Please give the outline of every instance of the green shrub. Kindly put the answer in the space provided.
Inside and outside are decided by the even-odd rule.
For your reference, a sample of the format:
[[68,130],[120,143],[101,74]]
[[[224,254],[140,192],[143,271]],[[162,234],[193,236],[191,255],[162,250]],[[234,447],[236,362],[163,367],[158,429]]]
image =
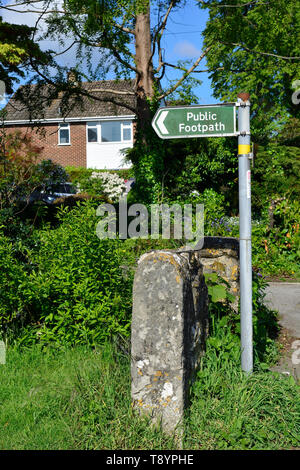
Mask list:
[[[46,229],[37,231],[38,249],[32,249],[29,255],[30,262],[35,268],[23,281],[20,286],[27,313],[27,325],[21,333],[21,342],[26,344],[36,342],[47,343],[52,342],[70,344],[96,344],[116,334],[127,335],[129,331],[131,299],[131,276],[129,271],[124,276],[120,265],[125,254],[120,240],[99,240],[96,235],[96,205],[89,201],[70,210],[66,208],[60,209],[58,216],[61,224],[53,230]],[[18,273],[13,280],[21,279]]]
[[[216,355],[219,350],[223,352],[223,357],[234,361],[239,360],[240,348],[240,315],[233,310],[230,303],[234,300],[234,296],[229,292],[229,284],[222,278],[215,273],[205,274],[209,298],[209,311],[211,327],[211,334],[208,340],[208,344],[214,344]],[[264,278],[256,273],[253,273],[252,290],[253,345],[254,353],[255,366],[260,367],[267,362],[273,363],[277,358],[277,351],[275,341],[278,335],[279,330],[277,322],[277,313],[266,306],[264,302],[265,295],[265,291],[267,284]],[[219,324],[217,334],[215,328],[215,324]]]
[[77,187],[80,193],[85,193],[93,197],[96,197],[100,195],[104,195],[112,201],[117,201],[122,195],[126,189],[123,175],[126,174],[126,170],[120,171],[99,170],[71,167],[67,167],[72,181]]
[[300,257],[300,232],[299,228],[300,208],[299,201],[284,198],[277,206],[274,212],[274,226],[270,228],[269,220],[266,214],[259,224],[253,224],[252,229],[253,257],[253,265],[260,268],[265,275],[278,276],[289,276],[300,277],[299,261]]
[[100,172],[102,173],[107,172],[112,174],[116,174],[121,178],[125,180],[130,178],[134,176],[133,171],[130,167],[129,169],[111,170],[101,169],[102,170],[92,169],[82,167],[66,166],[66,170],[72,182],[79,182],[81,178],[86,178],[84,177],[89,176],[94,172]]
[[17,320],[17,323],[24,310],[24,305],[22,293],[22,285],[26,280],[26,273],[24,268],[20,262],[15,258],[15,248],[9,239],[3,235],[0,230],[0,264],[1,268],[0,285],[0,326],[1,330],[0,334],[4,335],[9,327],[11,329]]

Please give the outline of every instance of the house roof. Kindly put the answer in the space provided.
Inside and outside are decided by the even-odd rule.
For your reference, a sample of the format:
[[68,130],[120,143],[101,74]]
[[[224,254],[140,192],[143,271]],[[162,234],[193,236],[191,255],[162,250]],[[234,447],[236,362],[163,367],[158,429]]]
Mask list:
[[[86,117],[94,117],[131,116],[134,114],[135,102],[136,99],[133,92],[133,81],[118,80],[120,81],[109,80],[107,81],[83,82],[81,85],[83,93],[88,93],[95,97],[81,96],[80,98],[68,97],[67,93],[63,92],[57,92],[54,86],[48,85],[41,87],[37,85],[27,85],[23,86],[18,90],[5,107],[6,114],[5,119],[6,123],[19,121],[52,120],[52,121],[65,119],[80,120]],[[18,98],[20,95],[26,98],[26,105],[23,100]],[[121,105],[121,103],[127,104],[132,110]]]

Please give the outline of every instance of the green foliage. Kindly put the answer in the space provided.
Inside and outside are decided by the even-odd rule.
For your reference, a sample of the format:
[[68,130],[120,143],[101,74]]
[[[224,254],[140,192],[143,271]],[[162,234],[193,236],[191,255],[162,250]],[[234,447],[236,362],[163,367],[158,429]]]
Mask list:
[[208,138],[206,139],[190,139],[169,141],[166,151],[166,174],[164,181],[165,193],[170,200],[184,201],[195,200],[192,194],[195,191],[202,194],[206,190],[211,189],[220,192],[225,195],[226,199],[233,207],[236,206],[237,188],[237,170],[236,143],[232,139],[220,138]]
[[[278,332],[276,313],[266,308],[263,301],[266,282],[255,275],[253,281],[253,339],[255,372],[251,375],[244,374],[240,367],[240,316],[225,310],[218,301],[210,303],[210,335],[207,341],[206,353],[201,362],[200,369],[192,389],[191,404],[187,419],[186,440],[187,448],[216,449],[267,449],[288,448],[299,445],[299,425],[295,423],[299,420],[300,407],[299,396],[299,387],[293,377],[286,378],[269,371],[270,367],[278,358],[275,342]],[[215,277],[207,280],[211,287],[217,286]],[[214,290],[210,290],[210,296],[214,295]],[[287,420],[291,421],[287,427]]]
[[25,78],[24,67],[28,66],[28,58],[34,63],[37,62],[41,64],[46,64],[50,62],[51,58],[47,53],[41,51],[39,45],[32,40],[32,34],[35,29],[23,24],[12,24],[2,21],[2,17],[0,17],[0,80],[4,81],[6,86],[6,93],[11,94],[13,90],[13,83],[19,81],[17,77]]
[[[168,436],[132,410],[130,392],[130,357],[109,343],[95,348],[79,347],[59,350],[35,346],[27,349],[7,348],[7,364],[0,368],[1,391],[0,426],[0,448],[7,450],[109,450],[116,449],[129,450],[150,449],[173,450],[179,448],[173,436]],[[189,411],[186,416],[184,433],[180,449],[192,450],[251,449],[266,449],[279,450],[299,447],[299,421],[300,399],[299,388],[292,377],[288,378],[281,375],[264,371],[246,377],[234,363],[223,358],[226,349],[217,351],[212,343],[207,346],[206,356],[202,359],[201,368],[194,384]],[[228,350],[229,341],[224,340],[228,326],[215,322],[215,334]]]
[[37,173],[37,160],[42,148],[34,144],[30,135],[24,135],[19,131],[13,133],[7,134],[3,127],[0,136],[0,209],[13,205],[21,196],[25,197],[37,186],[40,180]]
[[[132,192],[131,197],[139,202],[147,203],[146,204],[162,202],[164,198],[164,184],[165,176],[168,170],[167,165],[165,147],[165,143],[155,135],[153,130],[148,125],[143,131],[139,130],[136,136],[136,142],[133,148],[127,150],[126,157],[133,165],[133,171],[136,182]],[[154,115],[155,104],[153,102],[153,113]]]
[[[231,361],[234,363],[239,363],[240,357],[240,314],[238,314],[232,309],[231,304],[235,298],[229,291],[230,286],[224,279],[215,273],[205,274],[205,281],[208,287],[210,324],[210,336],[208,339],[208,345],[213,345],[217,353],[222,351],[222,358]],[[253,273],[252,289],[253,321],[253,335],[254,359],[255,367],[259,369],[266,363],[272,363],[277,359],[277,355],[275,341],[278,335],[277,313],[265,306],[264,302],[266,282],[260,275]]]
[[295,33],[299,29],[300,21],[299,10],[293,0],[274,0],[267,2],[254,2],[242,4],[239,0],[232,1],[232,5],[241,5],[234,8],[226,7],[227,2],[218,2],[212,0],[199,3],[201,7],[209,9],[209,18],[204,33],[204,42],[206,46],[212,46],[207,56],[207,60],[215,96],[227,101],[236,101],[238,92],[245,91],[250,93],[252,108],[252,132],[257,142],[261,141],[270,136],[272,131],[276,130],[279,122],[287,119],[287,112],[294,116],[299,116],[299,106],[294,105],[291,98],[293,93],[292,84],[298,77],[298,73],[300,53],[299,42]]
[[35,144],[31,134],[23,134],[19,131],[8,134],[3,126],[0,135],[0,222],[8,226],[13,225],[17,225],[14,215],[23,212],[28,204],[29,197],[35,189],[39,189],[50,190],[53,184],[63,183],[68,180],[68,176],[64,168],[60,165],[49,160],[43,160],[38,163],[38,159],[42,150],[40,146]]
[[[213,343],[209,344],[194,386],[185,436],[186,449],[237,450],[289,449],[299,446],[299,417],[300,403],[299,386],[292,377],[288,378],[269,372],[262,372],[247,376],[240,371],[235,362],[238,358],[237,346],[232,345],[227,335],[228,328],[221,322],[216,327],[220,345],[218,353]],[[230,346],[230,360],[227,356]]]
[[97,178],[92,178],[91,175],[93,175],[89,172],[90,173],[82,173],[78,179],[77,182],[77,187],[82,193],[86,193],[92,196],[98,196],[102,194],[103,194],[103,183],[101,179]]
[[[31,249],[27,254],[29,264],[33,267],[26,279],[20,277],[18,294],[22,300],[23,306],[20,315],[20,321],[14,325],[14,331],[23,326],[23,331],[14,336],[23,344],[38,342],[45,344],[53,342],[59,344],[96,344],[116,334],[128,335],[130,322],[131,292],[131,278],[130,271],[124,276],[120,267],[121,261],[125,256],[121,241],[117,240],[99,240],[96,235],[96,225],[97,221],[95,203],[86,202],[71,210],[67,208],[60,210],[58,217],[61,223],[56,229],[49,230],[49,226],[36,232],[37,249]],[[17,310],[8,306],[5,310],[7,318],[14,316]],[[13,336],[13,328],[7,323],[7,335]],[[13,293],[9,289],[8,296]]]
[[[198,103],[198,98],[195,93],[195,89],[202,84],[202,81],[193,77],[190,75],[188,75],[182,84],[178,87],[171,93],[167,97],[167,105],[171,106],[190,105]],[[183,71],[186,72],[191,65],[192,65],[192,61],[179,61],[177,65],[178,68]],[[173,80],[170,80],[170,85],[171,89],[176,85],[178,80],[177,79]]]
[[299,147],[292,147],[283,145],[278,142],[268,144],[266,147],[259,148],[255,159],[253,174],[252,193],[252,201],[255,212],[261,211],[270,204],[272,199],[287,197],[292,200],[299,199],[300,191],[300,151]]
[[2,227],[0,227],[0,261],[1,265],[0,288],[0,296],[1,300],[0,305],[0,327],[2,336],[6,332],[7,328],[11,328],[15,321],[20,317],[24,307],[22,296],[22,285],[26,280],[26,272],[23,266],[16,258],[15,248],[12,242],[2,234]]
[[70,166],[66,166],[65,169],[70,177],[70,181],[76,183],[80,183],[82,179],[84,179],[88,176],[89,176],[94,172],[98,173],[99,172],[103,173],[106,172],[113,174],[117,174],[119,177],[124,179],[125,180],[130,178],[133,176],[132,169],[111,170],[107,170],[103,169],[103,170],[92,169],[81,167]]
[[68,182],[69,176],[65,168],[59,164],[55,163],[50,159],[47,160],[43,160],[37,164],[35,170],[38,176],[37,176],[41,183],[42,188],[46,191],[53,190],[52,186],[58,184]]
[[287,275],[299,277],[300,273],[299,269],[300,247],[299,219],[300,215],[299,201],[294,201],[287,199],[283,199],[276,207],[274,211],[274,225],[271,229],[268,218],[262,219],[261,223],[253,225],[252,229],[253,251],[253,262],[254,266],[259,267],[265,275],[279,275],[283,276]]
[[205,277],[205,282],[207,286],[209,298],[213,305],[211,308],[215,308],[217,306],[214,304],[222,303],[222,311],[224,314],[224,304],[229,308],[229,302],[233,301],[235,297],[229,292],[229,284],[223,279],[215,273],[208,273],[204,275]]

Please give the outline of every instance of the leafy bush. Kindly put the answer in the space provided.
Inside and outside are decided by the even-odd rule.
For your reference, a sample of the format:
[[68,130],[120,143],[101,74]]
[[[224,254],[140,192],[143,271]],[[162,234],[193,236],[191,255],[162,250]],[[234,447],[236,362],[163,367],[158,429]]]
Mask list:
[[103,195],[112,201],[117,201],[122,195],[126,189],[123,176],[126,172],[96,170],[83,168],[68,167],[67,170],[73,183],[76,184],[80,192],[86,193],[92,196],[96,196]]
[[283,198],[274,211],[274,224],[272,228],[267,214],[261,221],[261,222],[252,226],[253,258],[253,265],[260,268],[265,275],[288,276],[300,277],[299,263],[300,255],[300,232],[299,228],[300,208],[299,201]]
[[133,172],[131,168],[127,169],[113,170],[104,170],[106,169],[98,170],[83,167],[67,166],[65,168],[72,182],[79,182],[81,178],[86,178],[84,177],[89,176],[94,172],[99,172],[103,173],[106,172],[112,174],[116,174],[121,178],[125,180],[130,178],[133,176]]
[[92,172],[88,180],[84,184],[80,182],[80,189],[94,195],[104,194],[106,196],[114,202],[118,201],[120,197],[125,193],[126,187],[124,183],[124,180],[117,175],[106,172]]
[[69,176],[65,169],[61,165],[54,162],[50,159],[44,160],[37,164],[36,168],[36,172],[40,177],[41,184],[44,190],[48,191],[52,189],[52,185],[68,182]]
[[[123,273],[120,267],[125,254],[120,240],[99,240],[96,235],[96,211],[93,203],[89,201],[70,210],[66,208],[59,210],[60,225],[54,229],[45,228],[36,232],[38,248],[29,251],[29,262],[34,268],[24,279],[18,272],[12,281],[19,284],[18,292],[23,300],[21,315],[24,327],[19,340],[24,344],[39,342],[43,343],[88,344],[94,345],[116,334],[127,335],[129,331],[132,281],[130,271]],[[19,307],[15,306],[7,306],[15,313]]]
[[255,164],[253,172],[252,193],[252,202],[256,212],[263,211],[264,206],[268,206],[273,198],[288,197],[289,200],[298,200],[300,192],[300,152],[299,147],[293,147],[277,144],[279,143],[271,143],[264,148],[259,148],[258,152],[255,159]]
[[22,285],[26,280],[26,272],[23,266],[15,257],[15,248],[8,238],[7,239],[0,230],[0,262],[1,266],[0,287],[0,327],[2,335],[6,333],[7,329],[11,329],[24,310],[24,303],[22,293]]
[[[211,335],[208,339],[208,344],[215,346],[217,355],[219,350],[222,351],[223,359],[229,359],[235,361],[239,358],[240,350],[240,315],[233,310],[230,303],[234,300],[234,296],[229,292],[229,284],[223,279],[214,273],[204,275],[208,287],[210,320],[211,324]],[[277,313],[264,305],[265,289],[267,284],[264,278],[260,274],[253,273],[252,289],[253,321],[253,339],[255,366],[260,367],[267,362],[272,362],[276,360],[277,354],[275,343],[279,331],[277,323]],[[222,333],[220,329],[216,336],[215,324],[218,324],[218,328],[224,328]],[[221,332],[221,337],[218,339],[219,332]]]
[[14,205],[16,201],[30,193],[37,185],[39,181],[36,169],[37,160],[42,150],[42,148],[34,144],[30,135],[24,135],[19,131],[7,135],[3,130],[0,135],[0,209]]

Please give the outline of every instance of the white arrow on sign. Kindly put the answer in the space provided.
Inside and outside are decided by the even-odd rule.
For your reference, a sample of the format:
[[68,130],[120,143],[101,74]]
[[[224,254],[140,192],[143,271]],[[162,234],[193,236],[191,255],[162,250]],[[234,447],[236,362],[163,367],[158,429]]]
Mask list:
[[170,111],[165,110],[164,112],[163,110],[157,121],[157,126],[159,130],[160,130],[162,134],[169,134],[169,133],[165,125],[164,126],[164,121],[166,118],[166,117],[169,112]]

